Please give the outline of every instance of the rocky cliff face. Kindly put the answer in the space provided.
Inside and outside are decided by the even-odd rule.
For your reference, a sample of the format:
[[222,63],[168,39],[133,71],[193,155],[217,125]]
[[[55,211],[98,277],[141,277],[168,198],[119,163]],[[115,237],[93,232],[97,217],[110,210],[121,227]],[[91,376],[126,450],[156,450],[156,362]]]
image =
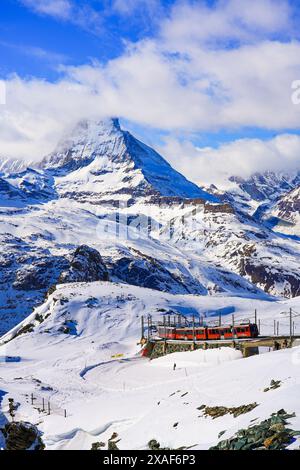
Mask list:
[[70,265],[67,270],[62,272],[58,280],[59,283],[82,282],[109,281],[107,269],[99,252],[96,250],[85,245],[81,245],[76,249],[70,260]]

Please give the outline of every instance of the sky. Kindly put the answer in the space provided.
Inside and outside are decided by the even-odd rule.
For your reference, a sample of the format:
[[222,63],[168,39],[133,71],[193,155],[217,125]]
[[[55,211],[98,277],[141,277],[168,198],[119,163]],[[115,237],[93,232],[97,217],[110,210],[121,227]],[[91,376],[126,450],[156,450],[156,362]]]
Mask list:
[[202,183],[219,183],[232,173],[246,178],[256,171],[277,170],[300,170],[300,98],[300,81],[300,57],[299,2],[295,0],[197,0],[2,0],[0,22],[1,88],[6,87],[5,103],[0,104],[0,156],[36,160],[51,152],[67,128],[83,118],[98,119],[113,116],[120,117],[122,125],[144,141],[159,150],[176,168],[195,181]]

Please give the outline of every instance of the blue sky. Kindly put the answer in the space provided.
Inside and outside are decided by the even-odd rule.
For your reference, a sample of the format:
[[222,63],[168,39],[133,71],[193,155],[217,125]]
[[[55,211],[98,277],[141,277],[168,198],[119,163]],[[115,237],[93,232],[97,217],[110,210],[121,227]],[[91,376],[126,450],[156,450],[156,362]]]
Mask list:
[[[186,152],[193,147],[192,155],[199,146],[220,149],[238,141],[272,141],[281,135],[299,135],[300,109],[291,103],[291,83],[300,78],[300,49],[298,25],[299,2],[290,0],[219,0],[213,1],[171,0],[3,0],[1,4],[0,37],[0,50],[1,56],[0,75],[7,85],[7,106],[0,109],[0,154],[19,157],[32,155],[36,158],[44,147],[50,149],[63,127],[80,116],[89,117],[119,115],[122,123],[148,143],[165,152],[174,165],[182,170],[180,151]],[[175,140],[178,151],[176,158],[171,155]]]
[[[3,0],[0,23],[1,39],[0,48],[2,60],[1,65],[1,74],[17,73],[23,76],[32,75],[53,80],[60,75],[56,68],[61,62],[74,65],[84,64],[92,58],[96,58],[104,62],[121,54],[124,49],[124,40],[136,41],[154,34],[159,16],[152,15],[152,9],[145,7],[145,2],[141,2],[141,6],[132,7],[132,13],[128,14],[112,6],[117,2],[96,0],[73,1],[79,7],[89,7],[100,16],[89,25],[87,20],[80,25],[68,19],[39,12],[19,0]],[[159,3],[164,12],[174,2],[165,0]],[[44,55],[38,55],[38,49],[45,51]]]

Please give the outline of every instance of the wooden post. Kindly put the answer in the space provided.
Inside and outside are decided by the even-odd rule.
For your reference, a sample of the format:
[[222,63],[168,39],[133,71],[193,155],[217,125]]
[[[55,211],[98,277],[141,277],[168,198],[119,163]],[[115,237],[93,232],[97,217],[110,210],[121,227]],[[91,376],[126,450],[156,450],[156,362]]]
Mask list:
[[261,322],[259,318],[258,323],[258,330],[260,336],[261,333]]
[[67,415],[67,412],[65,408],[64,412],[64,416],[66,419]]
[[48,401],[48,415],[52,414],[51,413],[50,401]]

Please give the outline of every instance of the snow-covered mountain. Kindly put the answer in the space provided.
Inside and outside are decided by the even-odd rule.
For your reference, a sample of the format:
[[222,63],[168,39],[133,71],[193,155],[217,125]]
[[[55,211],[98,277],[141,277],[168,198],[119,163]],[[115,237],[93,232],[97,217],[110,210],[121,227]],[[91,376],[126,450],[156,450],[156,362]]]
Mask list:
[[20,172],[24,170],[27,166],[24,160],[20,159],[6,158],[0,156],[0,174],[10,174]]
[[[44,158],[34,169],[30,168],[2,176],[0,182],[0,225],[1,229],[0,264],[0,332],[4,332],[27,316],[59,282],[104,280],[96,276],[95,259],[99,259],[110,280],[177,294],[254,296],[264,298],[270,296],[293,297],[300,295],[299,241],[274,232],[258,213],[260,202],[276,204],[267,185],[271,186],[271,177],[254,176],[252,195],[240,187],[234,192],[223,193],[213,188],[207,191],[190,182],[176,171],[156,152],[121,129],[118,120],[98,121],[82,121],[59,144],[56,151]],[[297,182],[278,177],[278,195]],[[256,197],[258,185],[262,196]],[[255,210],[248,210],[252,203]]]
[[280,197],[278,200],[271,208],[268,215],[271,217],[271,221],[274,225],[274,230],[293,235],[300,237],[300,183],[296,188]]
[[206,200],[217,201],[211,194],[205,192],[176,171],[155,151],[136,139],[129,133],[122,130],[117,119],[96,122],[86,121],[80,122],[63,141],[59,143],[56,151],[41,162],[40,167],[46,170],[57,177],[56,186],[61,197],[68,197],[79,201],[97,204],[119,200],[132,204],[139,198],[147,198],[160,196],[190,198],[202,198]]

